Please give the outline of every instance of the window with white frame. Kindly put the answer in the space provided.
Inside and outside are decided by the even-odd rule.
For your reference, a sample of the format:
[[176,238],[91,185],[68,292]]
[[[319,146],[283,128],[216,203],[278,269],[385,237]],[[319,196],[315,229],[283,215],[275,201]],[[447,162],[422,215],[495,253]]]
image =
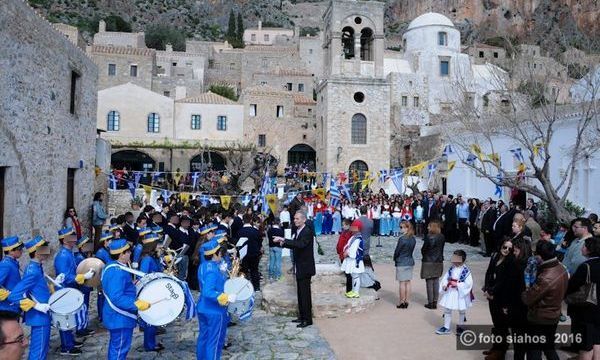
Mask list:
[[281,105],[277,105],[276,110],[276,115],[278,118],[282,118],[284,115],[284,107]]
[[448,37],[446,32],[438,32],[438,45],[441,46],[447,46],[448,44]]
[[250,104],[249,112],[249,116],[252,117],[258,116],[257,115],[257,104]]
[[120,127],[120,116],[119,112],[115,111],[110,111],[107,116],[107,131],[119,131]]
[[227,129],[227,116],[219,115],[221,116],[217,116],[217,130],[220,131],[226,131]]
[[147,124],[147,131],[151,133],[159,133],[160,131],[160,118],[159,114],[155,113],[151,113],[148,115]]
[[197,114],[193,114],[192,116],[191,114],[191,129],[194,130],[200,130],[201,128],[201,115]]

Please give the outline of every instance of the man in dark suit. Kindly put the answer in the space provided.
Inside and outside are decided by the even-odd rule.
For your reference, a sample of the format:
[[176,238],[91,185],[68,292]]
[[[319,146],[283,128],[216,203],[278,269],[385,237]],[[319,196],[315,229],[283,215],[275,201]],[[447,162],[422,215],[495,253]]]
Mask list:
[[258,270],[261,252],[262,252],[262,238],[259,230],[252,226],[252,215],[245,214],[243,218],[244,225],[242,227],[238,232],[239,239],[243,238],[247,239],[244,245],[241,246],[240,249],[246,246],[247,251],[241,262],[242,271],[249,276],[255,291],[260,291],[260,275]]
[[489,257],[495,250],[494,232],[493,227],[497,217],[497,211],[495,206],[495,202],[488,203],[487,200],[485,205],[484,203],[484,213],[482,217],[481,226],[481,230],[483,234],[484,241],[485,247],[485,256]]
[[293,249],[293,253],[297,285],[297,293],[299,312],[299,318],[292,321],[298,323],[297,327],[303,328],[312,325],[311,277],[316,273],[315,266],[313,241],[314,237],[314,232],[306,223],[307,218],[305,212],[301,211],[297,211],[294,216],[294,224],[297,229],[293,240],[286,240],[280,237],[276,239],[283,247]]
[[446,242],[451,243],[455,243],[457,240],[457,225],[456,204],[454,200],[453,195],[448,195],[446,203],[445,202],[443,210],[444,220],[444,233]]
[[231,235],[230,242],[231,240],[234,244],[237,243],[237,239],[239,238],[237,235],[240,229],[242,228],[243,224],[242,216],[240,215],[240,211],[239,207],[235,207],[233,216],[233,220],[231,224]]
[[512,210],[509,210],[507,205],[501,205],[499,211],[500,209],[500,214],[496,220],[493,225],[494,236],[495,242],[493,251],[498,251],[505,237],[511,237],[512,233],[512,224],[514,213]]
[[293,221],[296,212],[301,209],[302,206],[304,206],[303,198],[303,194],[302,193],[298,193],[290,203],[288,207],[290,215],[292,219],[292,232],[296,231],[295,221]]

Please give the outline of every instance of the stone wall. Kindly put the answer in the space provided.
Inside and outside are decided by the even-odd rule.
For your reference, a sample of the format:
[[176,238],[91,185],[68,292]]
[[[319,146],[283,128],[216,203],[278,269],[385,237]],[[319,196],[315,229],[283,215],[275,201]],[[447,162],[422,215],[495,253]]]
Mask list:
[[[152,87],[152,80],[153,76],[156,72],[156,63],[155,50],[151,49],[140,49],[121,47],[94,46],[88,47],[88,53],[94,61],[98,67],[98,90],[101,90],[130,82],[150,90]],[[108,64],[116,64],[116,74],[113,76],[108,73]],[[131,76],[130,71],[131,65],[137,65],[137,76]]]
[[[5,172],[3,226],[1,236],[17,235],[26,240],[39,233],[57,247],[57,232],[62,226],[64,213],[67,206],[67,179],[68,169],[74,170],[74,205],[78,212],[85,232],[89,234],[94,176],[96,124],[97,68],[82,50],[78,48],[21,0],[5,0],[0,3],[0,41],[2,48],[0,55],[0,84],[0,166]],[[75,89],[74,113],[71,113],[71,88],[73,72],[78,74]]]

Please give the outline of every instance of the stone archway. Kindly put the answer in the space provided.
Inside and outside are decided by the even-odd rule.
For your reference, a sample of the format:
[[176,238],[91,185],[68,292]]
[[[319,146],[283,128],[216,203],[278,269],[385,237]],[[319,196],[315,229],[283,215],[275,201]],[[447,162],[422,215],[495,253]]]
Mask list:
[[152,171],[156,169],[156,163],[154,159],[146,153],[136,150],[121,150],[116,152],[111,155],[111,165],[112,169],[121,170],[124,168],[135,171]]
[[191,158],[190,163],[190,171],[209,171],[207,170],[221,171],[226,169],[226,159],[218,152],[211,151],[209,152],[204,152],[195,156]]
[[308,164],[312,163],[313,167],[316,162],[316,151],[310,146],[306,144],[296,144],[288,150],[288,158],[287,165],[294,165],[303,163]]

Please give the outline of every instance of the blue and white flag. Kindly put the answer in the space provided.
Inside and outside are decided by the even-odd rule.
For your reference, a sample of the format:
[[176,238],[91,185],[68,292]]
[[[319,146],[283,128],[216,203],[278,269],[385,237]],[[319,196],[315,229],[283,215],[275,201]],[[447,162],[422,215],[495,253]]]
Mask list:
[[286,205],[290,203],[298,193],[298,191],[289,191],[287,194],[287,200],[285,202]]
[[430,163],[428,166],[428,181],[432,178],[435,173],[437,168],[437,164],[435,163]]
[[241,201],[244,206],[248,206],[248,205],[251,201],[252,200],[252,196],[249,194],[247,194],[243,196]]
[[132,198],[135,198],[136,189],[135,185],[133,181],[127,181],[128,188],[131,194]]
[[187,283],[183,281],[177,280],[178,284],[179,283],[183,290],[184,294],[186,318],[187,322],[188,321],[196,317],[196,305],[193,296]]
[[152,173],[152,182],[153,182],[157,181],[158,177],[162,175],[162,172],[160,172],[156,171]]
[[338,188],[343,194],[346,199],[350,201],[352,200],[351,188],[352,184],[343,184],[345,185],[340,185]]
[[339,206],[340,202],[340,192],[336,185],[335,180],[332,178],[330,181],[330,199],[329,204],[330,206],[335,207]]
[[200,176],[200,172],[195,172],[192,174],[192,178],[193,186],[192,186],[195,190],[197,182]]
[[478,157],[471,153],[469,153],[467,157],[466,162],[467,164],[473,166],[474,163],[477,158]]
[[403,182],[404,174],[402,169],[400,169],[396,171],[390,177],[398,192],[401,194],[403,193]]
[[379,181],[380,183],[384,183],[386,180],[388,176],[388,170],[382,169],[379,173]]
[[171,193],[169,190],[163,189],[162,192],[162,196],[166,204],[167,202],[168,204],[169,200]]
[[110,176],[109,174],[109,189],[116,190],[117,188],[117,180],[115,176],[116,175],[111,174]]
[[444,156],[448,157],[449,155],[454,153],[452,146],[453,145],[447,144],[449,145],[446,145],[443,151],[442,157],[443,156]]
[[[500,185],[496,185],[496,187],[494,195],[499,196],[497,197],[502,197],[503,191],[502,187]],[[500,183],[502,180],[502,175],[499,173],[497,176],[497,179]]]
[[324,172],[322,176],[323,176],[322,180],[321,187],[325,188],[328,182],[330,175],[328,172]]
[[210,201],[210,197],[209,196],[205,194],[201,194],[200,197],[200,201],[203,207],[207,207]]
[[521,148],[516,148],[514,149],[510,149],[510,151],[515,158],[515,159],[521,163],[524,163],[525,161]]
[[136,171],[134,173],[134,182],[135,188],[138,188],[142,175],[142,172]]
[[261,213],[267,215],[269,214],[270,208],[269,208],[267,200],[265,196],[262,196],[261,199],[261,205],[262,205],[261,209]]
[[264,170],[266,171],[265,172],[262,185],[260,190],[260,194],[261,198],[264,198],[265,195],[269,193],[270,193],[271,180],[269,176],[269,172],[268,168]]

